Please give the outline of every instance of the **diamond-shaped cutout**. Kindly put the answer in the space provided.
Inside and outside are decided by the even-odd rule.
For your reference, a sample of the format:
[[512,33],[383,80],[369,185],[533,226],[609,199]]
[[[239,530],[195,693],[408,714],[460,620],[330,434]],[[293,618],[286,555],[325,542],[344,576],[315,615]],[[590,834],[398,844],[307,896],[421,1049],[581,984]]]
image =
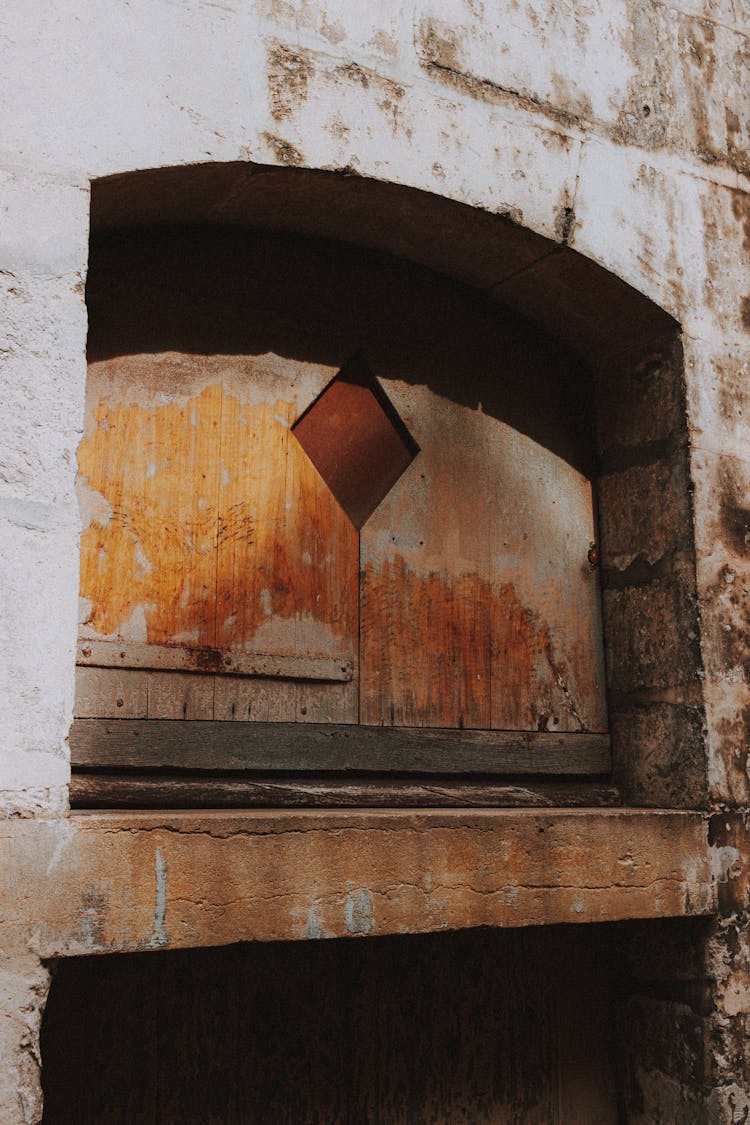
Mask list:
[[360,529],[418,453],[419,448],[375,377],[361,359],[355,359],[346,365],[294,424],[293,433],[355,526]]

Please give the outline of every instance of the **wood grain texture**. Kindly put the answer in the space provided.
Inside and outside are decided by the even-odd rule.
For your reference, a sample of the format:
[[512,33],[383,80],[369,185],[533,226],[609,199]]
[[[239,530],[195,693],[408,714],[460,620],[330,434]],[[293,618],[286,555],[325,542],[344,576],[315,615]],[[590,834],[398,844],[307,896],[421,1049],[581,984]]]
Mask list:
[[100,718],[146,719],[148,715],[149,674],[144,671],[125,669],[103,669],[91,667],[76,668],[74,714],[79,719]]
[[362,780],[298,777],[233,777],[137,774],[83,773],[79,771],[71,778],[70,803],[75,808],[118,808],[265,807],[269,808],[362,807],[525,807],[542,808],[565,807],[610,807],[619,804],[619,792],[611,786],[592,783],[574,783],[500,784],[487,780],[476,782],[449,779],[395,780],[384,777]]
[[149,672],[147,676],[148,706],[148,719],[195,720],[212,720],[214,713],[214,677],[195,674],[176,675],[165,672]]
[[[328,369],[311,367],[296,377],[278,357],[259,362],[240,357],[167,355],[124,356],[89,367],[85,437],[79,450],[79,494],[84,524],[82,555],[80,662],[90,665],[336,681],[355,679],[358,654],[358,535],[290,431],[291,422],[328,379]],[[347,710],[335,716],[346,722],[356,718],[356,692],[346,694]],[[176,708],[170,704],[161,717],[173,717]]]
[[[591,487],[586,478],[547,450],[476,407],[395,380],[383,384],[421,451],[361,532],[361,721],[409,726],[603,731],[606,727],[601,622],[597,577],[587,564],[587,552],[594,535]],[[474,390],[480,401],[484,394],[479,382]]]
[[129,642],[124,645],[114,641],[79,641],[77,653],[77,665],[82,666],[197,672],[258,677],[272,677],[330,682],[348,682],[354,678],[354,669],[351,661],[322,656],[296,655],[273,655],[228,649],[208,648],[194,648],[187,645],[173,646]]
[[534,732],[453,731],[422,729],[377,728],[323,723],[118,721],[82,719],[74,722],[70,736],[72,766],[124,768],[158,768],[218,770],[345,770],[453,774],[476,771],[487,775],[522,774],[605,775],[610,769],[609,739],[607,735]]
[[79,491],[84,517],[81,551],[81,593],[85,615],[81,621],[85,636],[112,636],[120,640],[166,644],[189,641],[196,646],[216,646],[215,594],[217,582],[216,533],[222,384],[195,388],[196,372],[190,372],[194,393],[188,395],[177,374],[161,364],[142,374],[147,386],[132,384],[126,361],[117,368],[122,386],[110,382],[108,395],[94,372],[89,372],[85,434],[78,451]]
[[299,391],[267,361],[247,373],[227,364],[224,374],[219,505],[217,610],[218,634],[224,647],[299,657],[322,657],[351,664],[357,657],[358,606],[357,601],[358,538],[355,530],[289,429],[300,411]]

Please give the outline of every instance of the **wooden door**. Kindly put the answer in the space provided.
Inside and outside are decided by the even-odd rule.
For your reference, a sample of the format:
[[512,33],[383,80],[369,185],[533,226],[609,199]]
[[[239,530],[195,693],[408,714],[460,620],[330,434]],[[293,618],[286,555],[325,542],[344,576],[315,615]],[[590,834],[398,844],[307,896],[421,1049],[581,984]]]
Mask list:
[[[281,358],[166,354],[109,359],[92,365],[89,376],[85,433],[79,452],[79,492],[83,521],[77,726],[71,739],[77,765],[192,770],[440,774],[606,773],[608,763],[598,579],[587,558],[594,534],[591,484],[562,457],[482,408],[416,383],[375,377],[361,358],[337,373],[329,367]],[[225,791],[240,803],[272,799],[278,788],[259,785]],[[127,719],[101,731],[86,720]],[[434,804],[435,793],[413,797]]]
[[227,357],[166,355],[119,358],[93,365],[89,373],[85,433],[79,452],[79,497],[83,516],[78,714],[84,716],[356,721],[357,712],[358,618],[357,595],[358,541],[354,528],[289,430],[293,421],[328,380],[327,370]]

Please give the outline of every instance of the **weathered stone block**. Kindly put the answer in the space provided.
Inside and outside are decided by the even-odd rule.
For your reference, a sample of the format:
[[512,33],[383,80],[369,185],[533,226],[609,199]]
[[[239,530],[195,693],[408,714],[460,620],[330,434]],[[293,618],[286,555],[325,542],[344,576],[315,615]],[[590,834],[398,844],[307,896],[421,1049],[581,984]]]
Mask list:
[[691,442],[696,449],[746,459],[750,448],[750,336],[746,345],[743,341],[729,342],[723,347],[717,347],[717,343],[685,338],[685,377]]
[[659,702],[655,703],[634,703],[629,706],[617,705],[610,713],[615,773],[626,801],[638,805],[664,807],[702,808],[707,800],[705,753],[705,721],[701,705]]
[[698,580],[702,590],[715,584],[718,570],[722,566],[743,568],[750,558],[750,457],[739,457],[726,453],[715,453],[698,449],[693,456],[691,468],[694,490],[694,507],[696,519],[696,545],[698,560]]
[[0,1119],[8,1125],[38,1125],[42,1118],[42,1095],[40,1077],[40,1026],[50,982],[49,970],[34,956],[26,954],[5,960],[0,967]]
[[674,331],[653,340],[638,340],[626,351],[608,360],[597,372],[597,440],[599,452],[606,461],[607,455],[638,446],[665,445],[668,439],[678,440],[685,430],[682,360],[682,346],[675,327]]
[[637,559],[652,567],[670,553],[689,549],[692,539],[692,523],[688,492],[688,471],[686,451],[678,450],[667,459],[661,459],[646,465],[637,464],[618,472],[606,473],[598,481],[599,517],[603,566],[624,571]]
[[647,689],[658,689],[688,684],[695,681],[700,665],[699,642],[695,597],[691,589],[682,581],[664,579],[642,586],[630,586],[619,589],[605,589],[603,597],[605,633],[608,639],[608,669],[610,689],[614,692],[629,692]]
[[[600,260],[597,246],[608,244],[608,264],[614,271],[672,315],[690,336],[715,341],[722,352],[728,340],[745,341],[747,332],[744,301],[747,282],[746,262],[736,248],[747,238],[750,195],[736,188],[690,176],[672,176],[665,166],[633,161],[628,150],[597,141],[584,147],[576,203],[577,222],[571,244],[582,253]],[[700,240],[684,237],[689,229],[704,232]],[[676,267],[663,270],[656,263],[672,262]]]

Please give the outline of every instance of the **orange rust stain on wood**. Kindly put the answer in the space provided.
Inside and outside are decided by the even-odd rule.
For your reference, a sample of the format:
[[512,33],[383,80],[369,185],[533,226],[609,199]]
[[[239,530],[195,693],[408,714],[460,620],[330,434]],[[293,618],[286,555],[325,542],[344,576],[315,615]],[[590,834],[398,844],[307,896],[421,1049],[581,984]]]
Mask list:
[[362,722],[385,725],[466,727],[485,728],[490,726],[489,687],[489,613],[482,583],[474,576],[466,576],[449,583],[436,572],[424,577],[415,573],[398,557],[376,569],[370,563],[362,570],[361,643],[361,710]]
[[160,644],[179,643],[180,638],[197,646],[215,645],[216,515],[221,386],[212,386],[184,404],[172,403],[153,408],[102,402],[93,411],[93,426],[79,447],[79,471],[82,484],[102,499],[81,539],[81,596],[91,604],[85,624],[99,635],[113,635]]
[[[326,655],[332,651],[356,657],[358,544],[357,533],[289,429],[297,413],[296,405],[278,401],[272,404],[244,405],[231,396],[225,396],[222,420],[221,483],[219,491],[219,558],[217,592],[218,636],[221,647],[249,644],[263,651]],[[245,520],[249,520],[250,534],[245,533]]]
[[451,579],[435,572],[423,576],[409,569],[402,558],[397,557],[375,569],[370,563],[362,570],[361,643],[361,718],[367,724],[508,729],[543,729],[578,730],[584,725],[576,702],[563,677],[564,663],[555,657],[549,627],[521,602],[509,583],[496,587],[479,576],[467,574]]
[[550,634],[547,626],[539,624],[531,610],[522,604],[512,586],[505,583],[493,592],[489,591],[492,665],[491,686],[492,690],[490,726],[496,728],[519,729],[538,729],[540,722],[540,691],[543,687],[538,674],[538,653]]
[[278,654],[356,655],[358,536],[289,431],[297,405],[279,401],[242,404],[216,384],[191,398],[155,405],[98,403],[78,455],[82,492],[93,504],[93,515],[82,536],[81,594],[89,608],[84,626],[95,633],[158,644],[185,644],[191,647],[243,647]]

